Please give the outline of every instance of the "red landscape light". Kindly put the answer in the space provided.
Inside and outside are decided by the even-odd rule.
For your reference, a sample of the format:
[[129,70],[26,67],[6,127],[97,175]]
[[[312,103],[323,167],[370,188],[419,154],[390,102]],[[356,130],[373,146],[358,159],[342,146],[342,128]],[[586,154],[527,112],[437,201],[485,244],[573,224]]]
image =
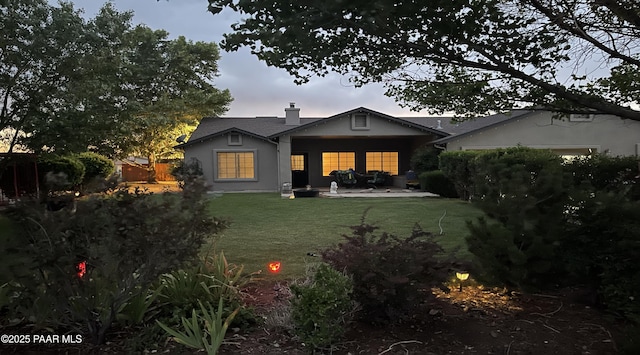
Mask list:
[[271,262],[268,264],[268,268],[270,272],[274,273],[278,273],[280,271],[281,263],[282,262],[276,261],[275,262]]
[[79,278],[83,278],[83,277],[86,273],[86,261],[83,261],[76,265],[77,271],[78,269],[77,274]]

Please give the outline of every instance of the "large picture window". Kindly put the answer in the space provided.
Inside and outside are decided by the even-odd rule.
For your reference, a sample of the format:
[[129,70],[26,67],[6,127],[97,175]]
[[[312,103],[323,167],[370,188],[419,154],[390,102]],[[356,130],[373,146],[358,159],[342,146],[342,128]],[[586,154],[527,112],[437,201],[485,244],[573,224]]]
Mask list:
[[384,171],[388,172],[392,175],[398,175],[398,152],[366,152],[366,170],[369,171],[377,170],[378,171]]
[[328,176],[334,170],[346,170],[350,168],[355,168],[355,152],[322,152],[322,162],[323,176]]
[[254,152],[216,152],[217,162],[217,179],[255,179],[255,161]]

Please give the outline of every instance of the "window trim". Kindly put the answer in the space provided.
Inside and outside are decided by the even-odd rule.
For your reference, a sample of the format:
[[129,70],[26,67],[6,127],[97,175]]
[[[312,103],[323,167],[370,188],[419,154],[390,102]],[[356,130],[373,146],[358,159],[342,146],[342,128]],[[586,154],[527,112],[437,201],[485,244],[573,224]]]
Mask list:
[[[229,133],[227,136],[227,144],[230,146],[241,146],[243,143],[242,134],[238,133]],[[237,136],[238,137],[238,141],[233,143],[232,138]]]
[[[244,182],[259,181],[258,176],[258,149],[213,149],[213,170],[214,174],[213,179],[214,182]],[[246,153],[249,152],[253,153],[253,158],[254,178],[219,178],[218,161],[218,153]]]
[[[594,118],[594,114],[578,113],[574,113],[569,115],[569,121],[572,122],[592,122]],[[587,115],[586,116],[586,117],[583,116]]]
[[[370,115],[367,113],[355,113],[351,114],[351,130],[370,130]],[[356,126],[356,117],[358,116],[364,116],[365,118],[365,126]]]

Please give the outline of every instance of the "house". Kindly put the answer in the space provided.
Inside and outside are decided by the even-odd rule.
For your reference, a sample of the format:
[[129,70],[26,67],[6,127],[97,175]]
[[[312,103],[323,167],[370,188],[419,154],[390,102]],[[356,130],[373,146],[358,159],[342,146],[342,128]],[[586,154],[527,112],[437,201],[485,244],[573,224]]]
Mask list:
[[362,173],[377,170],[390,172],[393,177],[393,185],[404,186],[404,172],[410,169],[410,158],[413,151],[419,147],[449,134],[437,126],[438,118],[425,118],[418,122],[391,116],[362,107],[328,117],[318,118],[301,117],[299,108],[292,103],[285,110],[285,117],[226,118],[222,117],[208,117],[203,119],[188,141],[178,146],[184,150],[185,161],[196,159],[200,162],[205,176],[215,191],[278,191],[284,183],[291,183],[295,188],[310,185],[316,187],[329,187],[334,178],[330,173],[335,170],[346,170],[351,168]]
[[197,161],[213,191],[279,191],[285,182],[299,188],[308,185],[328,188],[335,177],[330,174],[335,170],[351,169],[364,174],[373,171],[385,171],[391,173],[393,186],[405,187],[405,172],[410,170],[410,157],[417,148],[428,145],[447,150],[486,149],[521,145],[539,148],[551,148],[564,155],[588,154],[592,152],[607,152],[613,155],[632,155],[638,153],[640,138],[640,123],[606,115],[573,115],[563,120],[554,118],[550,112],[517,110],[506,114],[498,114],[458,123],[444,117],[395,117],[362,107],[328,117],[301,117],[299,108],[292,103],[285,110],[285,117],[265,117],[243,118],[205,117],[188,141],[176,147],[184,150],[185,161]]
[[613,156],[625,156],[640,155],[640,121],[624,120],[616,116],[601,114],[571,114],[560,117],[548,111],[537,111],[517,110],[507,114],[500,114],[463,122],[449,131],[450,135],[436,140],[433,143],[449,151],[454,150],[479,150],[512,147],[520,145],[533,148],[550,149],[561,155],[568,157],[601,153]]

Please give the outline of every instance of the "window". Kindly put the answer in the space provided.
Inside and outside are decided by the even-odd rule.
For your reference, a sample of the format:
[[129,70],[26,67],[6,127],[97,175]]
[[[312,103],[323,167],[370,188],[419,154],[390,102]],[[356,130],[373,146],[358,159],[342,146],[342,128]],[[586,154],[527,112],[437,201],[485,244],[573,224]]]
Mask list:
[[237,133],[230,133],[228,136],[228,145],[242,145],[242,138],[241,134]]
[[369,117],[367,114],[361,113],[356,113],[351,116],[351,126],[352,130],[367,130],[370,128],[369,125]]
[[295,171],[296,170],[301,171],[305,170],[305,159],[304,161],[305,156],[303,155],[292,155],[291,158],[291,170]]
[[569,121],[574,122],[589,122],[593,121],[593,114],[585,113],[573,113],[575,114],[570,114],[569,119]]
[[322,152],[322,160],[323,176],[328,176],[334,170],[345,170],[355,167],[355,152]]
[[369,171],[375,170],[388,172],[392,175],[398,175],[398,152],[366,152],[366,170]]
[[217,164],[217,179],[255,179],[255,169],[254,158],[255,152],[216,152]]

